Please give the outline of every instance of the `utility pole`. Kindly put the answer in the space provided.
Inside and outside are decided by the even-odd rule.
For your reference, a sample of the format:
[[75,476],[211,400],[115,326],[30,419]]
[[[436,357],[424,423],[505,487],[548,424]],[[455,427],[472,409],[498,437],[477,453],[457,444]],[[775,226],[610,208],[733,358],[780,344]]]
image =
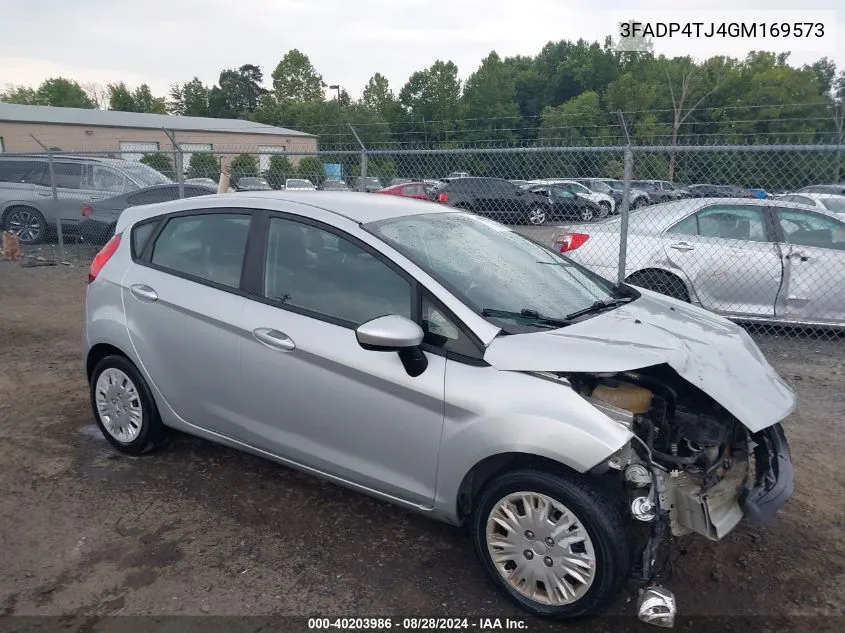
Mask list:
[[30,133],[31,138],[37,142],[48,154],[48,164],[53,203],[56,214],[56,226],[58,243],[59,259],[60,263],[64,261],[63,229],[62,224],[61,211],[58,200],[56,183],[53,156],[53,152],[38,139],[34,135]]

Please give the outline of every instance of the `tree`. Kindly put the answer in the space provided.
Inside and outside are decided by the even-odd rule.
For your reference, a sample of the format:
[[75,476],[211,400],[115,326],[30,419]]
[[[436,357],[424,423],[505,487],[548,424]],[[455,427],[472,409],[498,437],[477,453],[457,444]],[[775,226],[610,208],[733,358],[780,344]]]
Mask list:
[[[722,78],[723,64],[716,63],[715,73],[708,74],[705,68],[698,68],[689,57],[673,59],[672,68],[665,71],[672,103],[672,123],[670,144],[672,148],[669,158],[667,180],[673,181],[676,162],[675,148],[677,144],[677,137],[681,124],[711,95],[719,88]],[[690,107],[689,103],[692,99],[696,99]]]
[[246,64],[237,69],[226,69],[221,72],[218,80],[220,103],[232,116],[237,116],[255,111],[259,103],[261,96],[267,91],[260,85],[263,81],[263,74],[258,65]]
[[294,168],[287,156],[283,154],[273,154],[270,158],[268,170],[263,174],[270,184],[276,189],[281,188],[287,178],[294,173]]
[[209,116],[209,102],[210,90],[203,84],[199,78],[195,77],[181,86],[178,83],[173,85],[170,92],[171,100],[169,108],[171,113],[186,116],[195,116],[202,117]]
[[319,184],[324,175],[324,169],[322,161],[318,157],[312,156],[307,156],[300,159],[296,166],[296,172],[298,177],[302,178],[306,178],[312,181],[315,185]]
[[117,84],[109,84],[107,87],[109,103],[109,109],[117,111],[131,112],[135,112],[135,105],[133,97],[125,83],[121,82]]
[[192,153],[190,159],[187,171],[188,178],[210,178],[219,183],[221,171],[218,161],[212,154],[206,153]]
[[606,143],[608,134],[606,123],[606,115],[601,106],[600,96],[596,92],[587,91],[559,106],[555,107],[547,106],[542,112],[540,132],[543,137],[551,140],[564,139],[570,142],[594,139],[600,144]]
[[17,104],[26,105],[40,105],[37,101],[36,91],[33,88],[24,86],[9,86],[6,92],[0,95],[0,101]]
[[454,62],[437,60],[431,67],[422,71],[414,72],[399,93],[399,102],[413,121],[436,121],[422,132],[427,135],[429,130],[443,140],[449,140],[455,133],[455,121],[461,118],[461,83],[458,77],[458,69]]
[[81,83],[81,86],[88,97],[95,105],[97,109],[107,109],[109,96],[106,88],[99,84],[94,82]]
[[258,162],[256,156],[251,154],[238,154],[231,162],[229,166],[229,171],[232,182],[236,183],[241,177],[248,176],[254,176],[258,175]]
[[36,97],[39,103],[50,106],[84,108],[95,109],[96,105],[88,96],[82,88],[77,82],[63,78],[50,78],[43,82],[36,92]]
[[172,160],[168,155],[160,152],[147,154],[140,159],[140,162],[151,167],[171,179],[175,179],[176,175]]
[[149,113],[166,114],[166,106],[164,98],[157,98],[153,96],[150,87],[146,84],[142,84],[132,92],[132,97],[135,109],[135,112]]
[[511,130],[515,128],[519,118],[519,109],[515,99],[515,84],[511,72],[495,52],[491,52],[482,62],[478,70],[467,79],[463,93],[464,109],[472,130],[467,137],[483,140],[490,139],[508,139],[513,137]]
[[282,101],[319,101],[324,100],[324,92],[325,84],[308,57],[297,49],[292,49],[285,54],[272,73],[273,86],[277,100]]
[[362,96],[362,103],[368,108],[379,115],[386,121],[392,123],[398,120],[401,113],[400,107],[395,95],[391,89],[387,78],[381,74],[377,72],[369,79]]

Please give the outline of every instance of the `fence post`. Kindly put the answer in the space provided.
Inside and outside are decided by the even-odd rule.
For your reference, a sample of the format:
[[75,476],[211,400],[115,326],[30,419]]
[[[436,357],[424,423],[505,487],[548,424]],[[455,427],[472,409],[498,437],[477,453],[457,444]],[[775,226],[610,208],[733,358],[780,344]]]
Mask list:
[[164,129],[172,144],[172,150],[174,162],[174,167],[176,174],[180,199],[184,198],[184,177],[183,154],[181,146],[177,143],[175,133],[169,130]]
[[366,181],[368,169],[368,156],[366,151],[362,151],[360,157],[360,174],[359,185],[358,189],[363,192],[366,192]]
[[633,168],[633,154],[631,146],[627,145],[624,151],[623,195],[622,200],[622,206],[620,212],[621,217],[620,234],[620,242],[618,264],[617,283],[623,283],[625,278],[627,251],[628,223],[629,217],[630,193]]
[[56,224],[59,260],[60,265],[65,259],[64,253],[63,230],[61,213],[61,209],[58,199],[54,165],[53,152],[32,134],[29,135],[47,152],[48,160],[48,165],[53,203],[56,214]]

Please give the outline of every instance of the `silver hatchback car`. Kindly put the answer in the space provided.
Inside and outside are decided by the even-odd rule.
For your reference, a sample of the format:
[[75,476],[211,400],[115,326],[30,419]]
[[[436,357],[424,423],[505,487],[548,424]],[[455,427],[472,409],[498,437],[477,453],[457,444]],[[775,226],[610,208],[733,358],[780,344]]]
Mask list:
[[667,536],[693,532],[718,541],[743,520],[767,521],[793,493],[792,465],[781,421],[794,409],[795,397],[742,328],[704,310],[643,289],[608,282],[560,254],[491,220],[422,201],[350,192],[266,192],[202,197],[128,209],[120,216],[115,235],[91,264],[85,309],[84,352],[93,410],[103,434],[118,450],[137,455],[157,447],[172,428],[259,455],[450,523],[467,526],[484,569],[509,597],[531,614],[557,619],[600,613],[630,578],[641,583],[638,614],[646,622],[671,625],[675,610],[674,596],[662,586]]

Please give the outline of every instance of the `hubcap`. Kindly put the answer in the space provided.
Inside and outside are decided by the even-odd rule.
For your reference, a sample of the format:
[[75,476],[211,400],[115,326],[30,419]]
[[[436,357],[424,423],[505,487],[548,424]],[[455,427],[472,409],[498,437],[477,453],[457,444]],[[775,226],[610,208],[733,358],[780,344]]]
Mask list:
[[571,604],[584,596],[591,586],[595,577],[596,557],[591,538],[577,516],[561,503],[543,494],[532,492],[516,492],[501,499],[490,512],[486,526],[486,539],[488,551],[495,566],[503,579],[524,597],[545,605],[559,606]]
[[543,209],[535,208],[530,211],[529,215],[529,219],[530,223],[535,225],[539,225],[544,223],[546,219],[546,215]]
[[590,221],[594,218],[594,214],[592,209],[585,209],[582,211],[581,218],[584,221]]
[[96,396],[96,405],[99,418],[106,430],[113,438],[122,443],[129,443],[138,437],[141,430],[143,411],[138,391],[131,379],[122,371],[116,368],[108,368],[101,373],[97,380],[95,392]]
[[8,230],[18,236],[22,242],[32,242],[38,239],[41,233],[41,229],[39,219],[35,214],[29,211],[21,209],[13,212],[8,219]]

